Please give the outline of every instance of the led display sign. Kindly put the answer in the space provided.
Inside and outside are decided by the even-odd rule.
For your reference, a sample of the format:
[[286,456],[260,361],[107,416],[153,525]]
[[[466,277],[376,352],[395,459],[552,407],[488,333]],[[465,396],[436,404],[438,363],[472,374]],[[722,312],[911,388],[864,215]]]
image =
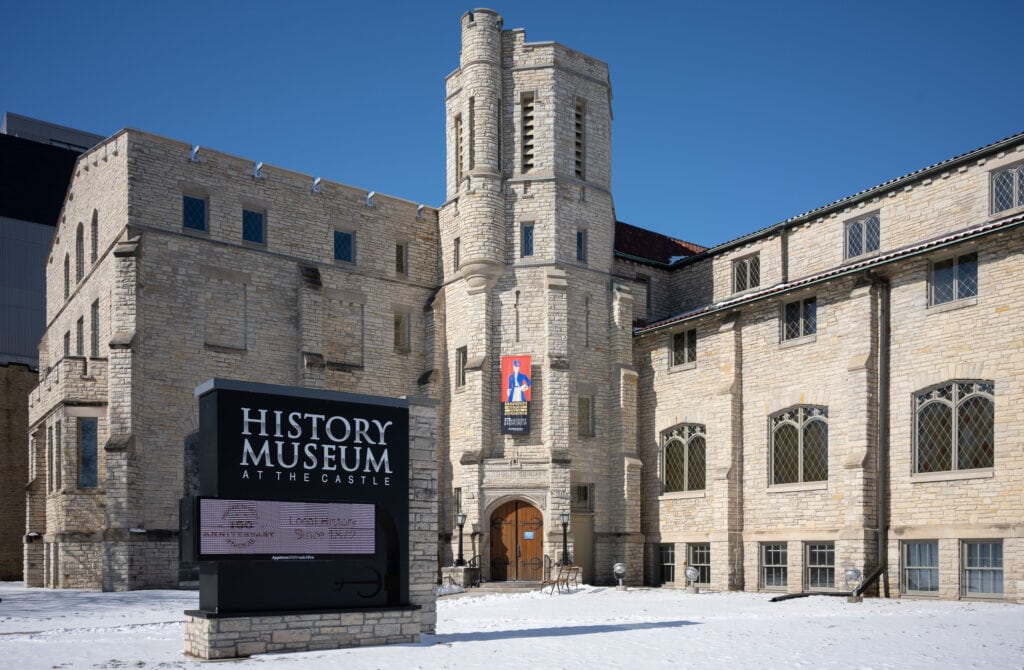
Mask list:
[[375,554],[375,507],[368,504],[321,503],[220,499],[200,499],[198,529],[200,558],[263,556],[273,560],[294,559],[310,559],[342,555]]

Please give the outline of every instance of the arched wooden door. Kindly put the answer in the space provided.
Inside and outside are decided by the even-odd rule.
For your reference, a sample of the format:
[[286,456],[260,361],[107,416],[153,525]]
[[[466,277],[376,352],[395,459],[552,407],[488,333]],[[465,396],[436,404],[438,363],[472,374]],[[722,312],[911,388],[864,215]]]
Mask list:
[[536,507],[520,501],[513,501],[501,505],[491,516],[490,564],[492,581],[540,581],[543,577],[543,521],[541,513]]

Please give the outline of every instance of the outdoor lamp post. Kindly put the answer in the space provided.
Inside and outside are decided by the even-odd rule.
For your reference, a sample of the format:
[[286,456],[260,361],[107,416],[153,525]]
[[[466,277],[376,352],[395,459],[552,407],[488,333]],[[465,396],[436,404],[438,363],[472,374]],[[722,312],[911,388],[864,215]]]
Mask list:
[[456,520],[459,530],[458,556],[455,565],[458,566],[465,566],[466,564],[463,552],[463,531],[466,520],[466,514],[459,512],[456,517]]
[[569,513],[562,513],[561,516],[562,529],[563,533],[562,560],[561,565],[569,565],[567,546],[567,528],[569,523],[570,515]]

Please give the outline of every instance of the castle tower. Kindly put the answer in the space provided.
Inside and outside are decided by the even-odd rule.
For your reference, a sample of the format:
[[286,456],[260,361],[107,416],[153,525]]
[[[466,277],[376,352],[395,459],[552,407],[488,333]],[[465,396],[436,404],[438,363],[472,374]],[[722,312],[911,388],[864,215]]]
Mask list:
[[[562,514],[569,514],[569,559],[583,566],[588,581],[608,581],[613,562],[627,562],[631,576],[642,577],[642,538],[639,534],[639,461],[636,456],[635,388],[630,335],[633,320],[631,295],[611,277],[615,222],[610,189],[611,91],[606,64],[555,43],[526,43],[524,30],[502,30],[502,18],[491,9],[478,9],[463,15],[461,63],[446,81],[447,197],[439,213],[443,286],[434,307],[444,328],[438,339],[447,368],[441,447],[442,529],[451,530],[453,550],[457,543],[456,513],[466,514],[466,560],[478,555],[485,579],[530,581],[541,577],[544,562],[562,561]],[[511,360],[521,363],[514,377],[527,376],[528,429],[507,423],[502,403],[512,398]]]

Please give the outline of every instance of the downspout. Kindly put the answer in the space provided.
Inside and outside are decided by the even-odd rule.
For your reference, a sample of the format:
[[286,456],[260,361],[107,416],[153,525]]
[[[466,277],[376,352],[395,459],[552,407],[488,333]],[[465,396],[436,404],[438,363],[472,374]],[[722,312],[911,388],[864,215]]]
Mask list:
[[890,283],[887,278],[876,275],[872,277],[878,290],[878,371],[877,390],[878,396],[877,419],[878,448],[876,462],[876,475],[878,560],[877,571],[885,574],[881,581],[882,595],[886,598],[890,598],[890,591],[888,567],[888,543],[889,513],[888,507],[889,489],[888,472],[889,468],[890,436],[889,430],[890,416],[890,349],[891,345],[890,322]]

